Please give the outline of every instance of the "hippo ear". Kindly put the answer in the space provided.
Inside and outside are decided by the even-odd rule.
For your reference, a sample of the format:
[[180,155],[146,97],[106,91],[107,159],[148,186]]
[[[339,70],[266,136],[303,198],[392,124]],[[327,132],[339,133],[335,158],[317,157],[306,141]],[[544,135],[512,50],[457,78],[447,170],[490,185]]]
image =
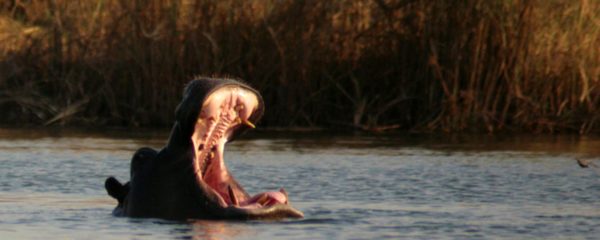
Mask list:
[[108,194],[119,202],[119,204],[122,204],[125,198],[129,191],[129,189],[128,184],[124,185],[120,183],[117,179],[111,176],[111,177],[107,178],[105,182],[105,188]]

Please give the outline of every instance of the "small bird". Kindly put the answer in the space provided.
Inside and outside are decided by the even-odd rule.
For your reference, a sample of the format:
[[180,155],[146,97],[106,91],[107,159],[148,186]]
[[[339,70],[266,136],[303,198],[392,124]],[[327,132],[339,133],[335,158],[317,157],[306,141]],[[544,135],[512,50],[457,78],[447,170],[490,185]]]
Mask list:
[[590,159],[586,159],[576,158],[576,160],[578,164],[581,168],[587,168],[591,166],[594,167],[598,167],[597,165],[593,163]]

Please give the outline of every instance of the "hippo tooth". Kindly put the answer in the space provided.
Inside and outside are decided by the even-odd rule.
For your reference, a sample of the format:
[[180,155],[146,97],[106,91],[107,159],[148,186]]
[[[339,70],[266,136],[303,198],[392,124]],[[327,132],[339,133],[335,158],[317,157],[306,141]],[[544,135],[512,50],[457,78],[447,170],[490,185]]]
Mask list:
[[288,194],[286,190],[282,187],[279,191],[285,196],[286,200],[286,201],[283,203],[288,204]]
[[256,200],[256,202],[262,205],[265,205],[267,200],[268,200],[268,198],[267,194],[264,194]]
[[254,129],[255,127],[256,129],[256,126],[248,120],[246,119],[247,120],[242,120],[243,123],[247,126]]
[[288,194],[284,188],[282,186],[282,189],[281,187],[279,191],[285,195],[287,199],[288,195]]
[[238,125],[244,122],[240,119],[242,118],[237,117],[232,123],[234,125]]
[[230,185],[228,185],[228,189],[231,201],[234,206],[238,206],[239,204],[239,203],[235,194],[233,190]]

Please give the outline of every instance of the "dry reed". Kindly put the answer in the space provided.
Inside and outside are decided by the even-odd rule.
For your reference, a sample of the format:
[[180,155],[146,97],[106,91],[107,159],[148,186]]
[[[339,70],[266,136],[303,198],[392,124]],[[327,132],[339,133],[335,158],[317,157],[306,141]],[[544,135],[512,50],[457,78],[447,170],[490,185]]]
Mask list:
[[173,109],[179,100],[183,85],[194,75],[226,74],[243,78],[262,92],[268,107],[262,126],[349,127],[371,130],[400,129],[444,131],[495,131],[573,132],[586,133],[599,131],[600,112],[596,108],[600,102],[600,2],[591,0],[511,1],[467,0],[413,1],[389,0],[327,1],[231,0],[215,1],[109,0],[87,1],[53,0],[28,1],[8,0],[0,4],[0,107],[2,123],[143,126],[168,126],[173,119]]

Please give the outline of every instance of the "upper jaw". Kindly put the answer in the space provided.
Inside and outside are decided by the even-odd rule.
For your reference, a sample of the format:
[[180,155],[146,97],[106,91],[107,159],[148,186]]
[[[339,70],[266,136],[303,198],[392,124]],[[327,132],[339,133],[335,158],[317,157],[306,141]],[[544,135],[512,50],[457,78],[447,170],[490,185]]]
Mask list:
[[191,139],[194,150],[193,168],[195,173],[197,182],[210,191],[215,191],[220,205],[224,207],[231,205],[236,197],[238,201],[244,201],[248,198],[248,194],[235,183],[226,168],[223,159],[225,143],[230,139],[237,130],[243,127],[255,127],[249,120],[252,114],[259,106],[259,100],[256,94],[244,88],[234,85],[227,85],[212,92],[206,98],[202,105],[196,121]]
[[267,192],[258,194],[252,197],[240,186],[226,168],[223,155],[225,144],[246,128],[254,128],[252,121],[258,120],[263,111],[262,100],[256,91],[241,85],[229,84],[217,87],[204,98],[194,124],[191,139],[193,150],[193,168],[196,182],[211,204],[217,204],[221,210],[218,214],[221,218],[253,219],[266,218],[302,218],[303,214],[289,205],[287,193],[282,189],[278,192]]
[[194,126],[194,131],[192,135],[192,140],[196,150],[201,144],[206,143],[215,146],[217,143],[222,145],[229,140],[232,135],[233,131],[238,129],[242,126],[251,127],[255,126],[251,123],[250,119],[254,112],[261,107],[262,101],[259,101],[257,94],[242,87],[234,85],[226,85],[210,93],[205,99],[200,107],[200,111],[196,117],[196,122]]

